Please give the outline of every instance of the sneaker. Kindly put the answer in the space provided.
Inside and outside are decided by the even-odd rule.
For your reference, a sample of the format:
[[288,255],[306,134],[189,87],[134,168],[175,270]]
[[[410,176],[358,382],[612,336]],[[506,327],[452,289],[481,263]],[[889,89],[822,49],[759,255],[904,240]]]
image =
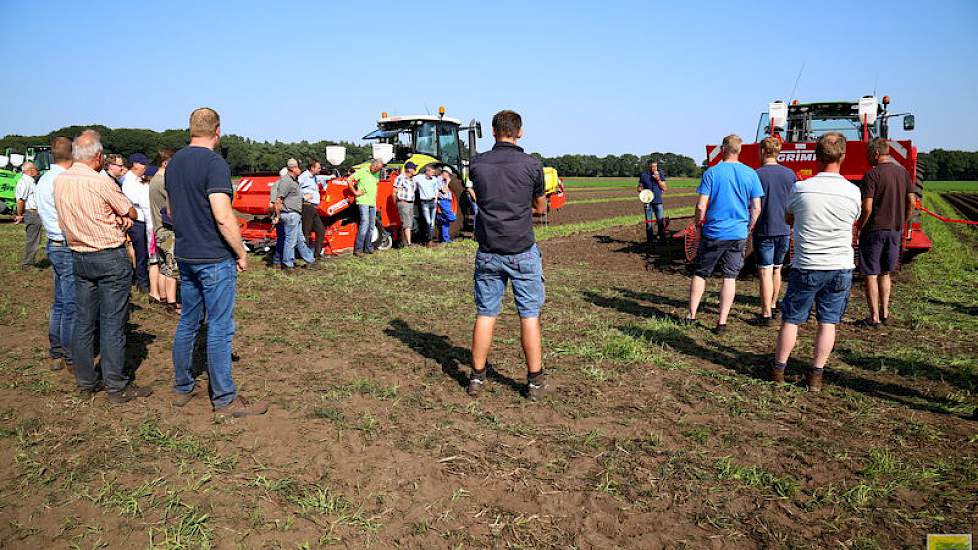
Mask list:
[[881,324],[885,326],[888,325],[888,317],[881,317],[880,321],[880,325]]
[[726,333],[727,329],[727,324],[717,324],[713,330],[714,334],[718,335],[722,335]]
[[822,388],[824,369],[809,369],[806,379],[807,390],[811,392],[820,392]]
[[173,404],[178,407],[182,407],[186,405],[198,394],[196,388],[189,392],[181,392],[173,391]]
[[362,257],[364,253],[358,250],[353,252],[353,256],[356,257]]
[[777,384],[785,384],[785,367],[779,366],[775,364],[772,364],[769,370],[769,380]]
[[761,326],[768,327],[772,327],[776,326],[776,322],[773,316],[769,317],[764,317],[762,316],[760,320]]
[[875,328],[879,327],[880,323],[872,320],[871,318],[866,318],[860,320],[855,323],[856,326],[863,328]]
[[153,392],[151,388],[143,386],[139,386],[134,383],[130,383],[126,388],[119,392],[108,393],[107,397],[110,402],[114,404],[124,404],[136,398],[142,398],[150,396]]
[[49,365],[50,370],[55,371],[61,370],[66,368],[67,364],[64,358],[58,358],[56,359],[52,359]]
[[474,397],[478,397],[485,385],[486,382],[485,369],[481,374],[477,375],[473,372],[470,376],[468,385],[466,391],[469,396]]
[[528,400],[535,402],[541,399],[547,391],[548,387],[546,380],[546,375],[539,375],[529,379],[527,385],[527,396]]
[[366,254],[374,254],[374,249],[371,248],[366,250]]
[[78,388],[78,392],[80,397],[84,399],[92,399],[95,395],[95,394],[104,390],[104,386],[100,380],[94,387],[90,388]]
[[267,402],[260,402],[250,403],[239,395],[233,402],[226,406],[214,409],[214,412],[222,416],[230,416],[236,418],[261,415],[266,413],[269,406]]

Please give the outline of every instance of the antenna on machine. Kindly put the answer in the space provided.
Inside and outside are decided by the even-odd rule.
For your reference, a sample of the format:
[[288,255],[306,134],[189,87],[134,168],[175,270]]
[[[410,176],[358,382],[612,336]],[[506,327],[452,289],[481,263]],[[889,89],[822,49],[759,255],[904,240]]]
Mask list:
[[876,97],[879,77],[879,72],[877,71],[874,81],[873,92],[873,97]]
[[803,73],[805,66],[804,61],[799,71],[797,76],[792,90],[788,97],[788,105],[794,99],[798,84]]
[[427,115],[430,115],[430,111],[426,103],[425,104],[425,110]]

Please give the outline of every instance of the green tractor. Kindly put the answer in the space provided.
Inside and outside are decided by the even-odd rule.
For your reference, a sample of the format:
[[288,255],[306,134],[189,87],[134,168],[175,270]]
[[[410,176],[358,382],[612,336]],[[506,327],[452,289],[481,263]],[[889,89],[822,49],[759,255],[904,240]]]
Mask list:
[[28,147],[25,155],[14,153],[11,148],[7,148],[4,154],[0,156],[0,215],[12,215],[16,213],[16,198],[15,194],[16,186],[22,174],[20,170],[25,162],[32,162],[42,174],[49,170],[53,160],[49,145]]

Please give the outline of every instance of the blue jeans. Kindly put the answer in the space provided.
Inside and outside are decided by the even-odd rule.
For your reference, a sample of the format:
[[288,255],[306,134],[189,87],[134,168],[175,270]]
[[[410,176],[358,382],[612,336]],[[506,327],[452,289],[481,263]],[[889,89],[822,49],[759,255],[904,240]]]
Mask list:
[[217,263],[197,264],[179,262],[181,284],[182,312],[173,341],[172,357],[174,366],[174,390],[179,393],[189,393],[195,388],[196,382],[193,371],[194,348],[205,314],[207,322],[206,354],[210,397],[214,408],[226,406],[233,402],[237,394],[236,387],[232,376],[231,353],[235,325],[233,317],[235,302],[237,273],[235,260],[229,259]]
[[434,225],[437,202],[433,199],[431,200],[421,200],[419,204],[421,212],[426,224],[427,240],[430,241],[434,239]]
[[[129,317],[129,306],[133,272],[126,248],[122,247],[89,253],[73,252],[76,306],[71,355],[77,385],[83,389],[95,389],[101,377],[107,392],[114,393],[123,391],[133,378],[125,368],[126,328]],[[101,375],[96,371],[94,363],[94,338],[97,327],[99,331],[99,340]]]
[[372,250],[372,231],[375,224],[376,206],[371,206],[358,204],[360,218],[357,235],[355,243],[354,251],[365,251]]
[[651,243],[654,239],[654,234],[652,226],[653,220],[653,216],[658,228],[660,241],[665,239],[665,233],[664,210],[662,203],[649,203],[644,205],[645,223],[647,241]]
[[829,270],[812,270],[793,268],[789,276],[787,290],[782,302],[782,322],[798,325],[807,322],[814,304],[818,324],[839,324],[847,308],[852,284],[853,269]]
[[495,317],[499,315],[502,298],[506,290],[507,282],[511,281],[518,314],[522,318],[537,318],[545,301],[545,289],[541,255],[538,247],[534,244],[530,249],[522,253],[511,255],[501,255],[479,250],[476,254],[474,276],[474,293],[478,316]]
[[307,264],[311,264],[315,262],[313,251],[308,246],[304,235],[302,235],[302,220],[301,213],[297,212],[284,212],[280,215],[281,221],[279,234],[284,234],[284,237],[280,237],[279,241],[284,240],[284,244],[280,255],[278,251],[279,246],[276,247],[276,257],[283,264],[288,267],[294,267],[296,250],[298,250],[300,256]]
[[54,288],[54,300],[50,310],[49,327],[49,341],[50,345],[49,354],[52,359],[64,358],[68,364],[72,363],[70,354],[76,306],[75,297],[74,263],[72,253],[64,242],[57,242],[48,240],[45,250],[48,258],[52,265]]
[[780,268],[783,264],[789,248],[789,235],[771,236],[764,236],[754,235],[753,238],[754,249],[756,257],[756,264],[758,268]]

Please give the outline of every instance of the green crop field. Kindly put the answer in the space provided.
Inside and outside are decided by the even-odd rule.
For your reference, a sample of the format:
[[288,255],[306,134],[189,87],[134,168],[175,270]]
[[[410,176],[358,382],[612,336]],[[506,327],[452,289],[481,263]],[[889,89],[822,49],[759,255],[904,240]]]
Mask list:
[[934,192],[967,192],[978,193],[978,181],[927,181],[924,186],[925,191]]
[[[573,177],[564,179],[565,187],[573,189],[590,188],[594,188],[611,189],[616,188],[629,189],[634,188],[637,184],[637,178],[615,178],[593,177]],[[693,178],[670,178],[667,182],[671,188],[691,188],[699,184],[699,179]]]

